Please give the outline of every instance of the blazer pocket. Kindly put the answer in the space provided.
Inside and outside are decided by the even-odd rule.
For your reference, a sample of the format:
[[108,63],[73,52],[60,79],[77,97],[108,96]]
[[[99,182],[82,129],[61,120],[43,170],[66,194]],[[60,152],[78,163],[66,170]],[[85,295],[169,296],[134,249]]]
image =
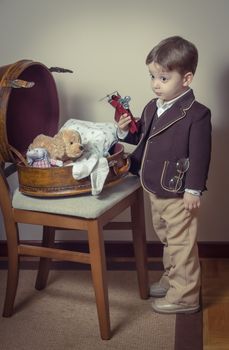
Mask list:
[[173,161],[166,160],[164,163],[161,175],[160,184],[162,188],[166,191],[174,193],[183,193],[185,188],[184,189],[185,177],[185,172],[182,172],[178,171],[177,166],[178,161]]

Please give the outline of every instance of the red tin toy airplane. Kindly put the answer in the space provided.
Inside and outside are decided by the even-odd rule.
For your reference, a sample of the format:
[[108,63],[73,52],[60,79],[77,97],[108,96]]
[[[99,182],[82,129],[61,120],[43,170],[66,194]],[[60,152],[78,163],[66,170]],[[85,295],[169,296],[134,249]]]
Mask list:
[[130,131],[132,133],[134,133],[138,131],[138,128],[137,123],[131,112],[129,108],[129,101],[131,100],[130,96],[126,96],[122,98],[120,94],[116,91],[113,92],[107,95],[103,98],[100,101],[104,99],[105,98],[107,98],[109,103],[115,108],[115,114],[114,118],[116,122],[118,122],[121,116],[121,115],[126,114],[130,116],[131,116]]

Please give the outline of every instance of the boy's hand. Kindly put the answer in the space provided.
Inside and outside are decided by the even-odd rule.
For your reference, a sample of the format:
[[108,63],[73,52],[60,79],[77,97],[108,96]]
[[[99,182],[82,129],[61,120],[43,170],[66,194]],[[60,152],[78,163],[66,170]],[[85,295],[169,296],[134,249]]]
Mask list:
[[131,116],[125,113],[126,114],[123,114],[120,118],[118,123],[117,124],[119,129],[123,131],[128,131],[129,129],[129,125],[131,121]]
[[185,209],[190,211],[194,209],[196,209],[200,207],[200,196],[194,195],[190,193],[186,192],[185,191],[183,198]]

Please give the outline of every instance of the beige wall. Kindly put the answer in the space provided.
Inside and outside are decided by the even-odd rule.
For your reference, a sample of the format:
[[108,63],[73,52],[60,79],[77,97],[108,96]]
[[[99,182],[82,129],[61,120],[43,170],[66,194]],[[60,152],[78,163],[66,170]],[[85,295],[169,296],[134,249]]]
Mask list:
[[[227,152],[229,139],[227,107],[229,98],[229,44],[228,37],[229,29],[228,22],[229,0],[165,0],[161,2],[153,0],[132,1],[86,0],[0,0],[0,40],[1,46],[0,65],[11,63],[24,58],[40,61],[49,67],[58,66],[73,69],[75,74],[55,75],[59,95],[61,111],[61,123],[72,116],[93,121],[112,121],[114,112],[108,104],[96,102],[99,98],[116,89],[123,95],[130,95],[132,99],[131,106],[134,114],[139,117],[145,104],[152,98],[149,76],[144,61],[149,50],[160,40],[170,35],[180,35],[194,42],[199,50],[200,59],[193,85],[197,99],[211,108],[213,127],[213,154],[208,184],[209,192],[204,195],[200,218],[200,240],[209,241],[228,241],[228,205],[227,200],[229,165]],[[147,233],[149,240],[156,238],[151,232],[151,226],[148,203],[146,198]],[[128,239],[129,235],[122,233],[107,235],[108,239]],[[26,229],[23,237],[37,238],[39,230],[35,229],[36,235],[31,237]],[[4,237],[2,225],[0,220],[0,238]]]

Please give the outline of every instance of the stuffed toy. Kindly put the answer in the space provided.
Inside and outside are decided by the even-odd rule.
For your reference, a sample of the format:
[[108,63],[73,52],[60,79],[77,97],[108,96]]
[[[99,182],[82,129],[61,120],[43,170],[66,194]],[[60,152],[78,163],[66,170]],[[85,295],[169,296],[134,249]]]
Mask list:
[[77,131],[73,130],[66,129],[61,131],[60,131],[53,137],[48,136],[41,134],[36,137],[30,145],[28,149],[28,152],[36,148],[42,148],[47,150],[49,158],[52,160],[60,160],[65,163],[68,161],[73,161],[80,157],[83,154],[84,148],[81,143],[81,136]]
[[43,148],[35,148],[28,150],[26,154],[28,165],[35,167],[49,167],[51,166],[49,156],[47,150]]
[[43,168],[52,167],[50,166],[55,166],[59,167],[63,166],[63,161],[60,160],[50,159],[48,152],[45,148],[32,148],[34,149],[29,149],[26,154],[27,161],[29,166]]

